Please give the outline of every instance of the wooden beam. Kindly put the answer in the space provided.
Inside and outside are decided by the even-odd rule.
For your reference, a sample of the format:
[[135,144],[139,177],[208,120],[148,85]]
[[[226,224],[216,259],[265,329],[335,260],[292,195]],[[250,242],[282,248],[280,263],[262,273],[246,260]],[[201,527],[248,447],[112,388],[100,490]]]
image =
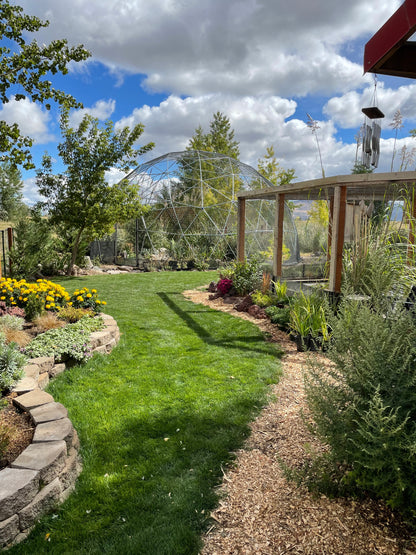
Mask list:
[[383,200],[396,199],[400,196],[400,192],[416,183],[416,171],[406,172],[373,173],[365,174],[352,174],[322,178],[279,186],[270,188],[251,190],[242,190],[237,193],[237,198],[274,200],[277,194],[285,193],[286,199],[315,200],[325,200],[331,197],[335,186],[348,186],[348,198],[352,200]]
[[[398,58],[396,55],[402,48],[407,46],[406,41],[412,36],[416,29],[416,3],[412,0],[405,0],[399,8],[373,36],[365,45],[364,54],[364,72],[370,72],[395,75],[404,75],[400,70],[405,70],[405,75],[412,78],[416,76],[414,63],[414,59],[406,60],[406,53],[401,52]],[[394,71],[393,74],[389,69]]]
[[336,186],[334,193],[334,212],[332,228],[332,243],[330,263],[330,269],[329,290],[335,293],[339,293],[341,289],[342,267],[342,260],[344,241],[345,219],[346,208],[347,188],[346,186]]
[[237,260],[244,263],[245,257],[245,214],[246,202],[244,198],[238,198],[237,231]]
[[282,275],[283,242],[283,226],[284,218],[285,198],[285,194],[276,194],[275,219],[274,249],[273,256],[273,274],[276,278],[280,278]]
[[331,196],[329,204],[329,218],[328,227],[327,248],[327,262],[329,265],[330,261],[331,252],[332,238],[333,227],[334,207],[334,198],[335,197]]

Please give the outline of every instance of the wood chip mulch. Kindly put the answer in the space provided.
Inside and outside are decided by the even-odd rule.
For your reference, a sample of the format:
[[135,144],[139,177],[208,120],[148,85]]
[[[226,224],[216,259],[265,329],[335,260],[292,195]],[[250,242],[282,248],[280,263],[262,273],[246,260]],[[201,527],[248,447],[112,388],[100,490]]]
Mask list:
[[402,521],[380,501],[371,500],[331,499],[323,495],[317,496],[287,480],[282,471],[279,459],[291,467],[301,467],[311,449],[318,450],[324,449],[305,427],[301,412],[307,413],[304,394],[302,373],[309,356],[318,356],[325,363],[323,355],[296,352],[296,347],[286,334],[265,320],[257,320],[246,313],[237,312],[232,302],[224,302],[222,298],[210,301],[207,291],[196,290],[184,292],[188,299],[234,315],[253,322],[266,332],[270,340],[278,342],[285,352],[282,362],[283,374],[278,384],[272,387],[273,400],[251,425],[251,434],[244,449],[237,451],[236,464],[225,473],[219,491],[221,501],[211,515],[213,524],[203,539],[204,545],[200,555],[281,555],[285,554],[334,555],[404,554],[416,555],[416,543]]
[[12,399],[16,394],[12,394],[0,400],[6,405],[0,411],[0,444],[4,433],[7,433],[9,440],[6,450],[2,454],[0,450],[0,470],[8,465],[15,460],[26,447],[31,443],[34,433],[34,427],[29,414],[21,411],[12,404]]

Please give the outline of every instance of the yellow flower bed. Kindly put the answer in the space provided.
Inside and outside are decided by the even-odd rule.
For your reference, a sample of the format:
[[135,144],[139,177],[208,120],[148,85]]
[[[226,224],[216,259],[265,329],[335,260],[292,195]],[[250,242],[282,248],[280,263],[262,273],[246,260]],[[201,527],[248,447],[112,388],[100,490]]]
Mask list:
[[0,301],[11,307],[15,306],[25,309],[31,303],[35,302],[47,310],[57,311],[61,308],[68,306],[73,306],[77,308],[88,308],[96,312],[100,312],[101,307],[107,303],[98,299],[97,290],[93,289],[84,288],[77,290],[71,295],[60,285],[45,279],[39,279],[34,283],[28,283],[25,279],[18,280],[10,278],[0,278]]

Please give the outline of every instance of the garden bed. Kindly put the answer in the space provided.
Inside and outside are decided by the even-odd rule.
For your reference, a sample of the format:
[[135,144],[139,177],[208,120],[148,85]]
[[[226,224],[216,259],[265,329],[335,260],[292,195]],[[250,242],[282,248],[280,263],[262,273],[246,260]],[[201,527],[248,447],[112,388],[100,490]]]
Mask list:
[[[50,329],[52,335],[41,337],[41,342],[34,346],[32,342],[25,351],[39,354],[34,358],[28,359],[23,369],[23,376],[14,386],[10,395],[2,400],[8,405],[0,412],[0,424],[13,430],[11,441],[0,462],[0,546],[8,546],[23,540],[41,516],[66,499],[73,488],[81,469],[78,438],[64,406],[55,402],[51,395],[43,391],[50,379],[63,372],[77,361],[85,360],[94,353],[109,353],[118,342],[120,335],[117,324],[111,316],[101,315],[100,329],[92,322],[82,330],[74,324],[71,330],[64,328]],[[23,333],[36,338],[42,330],[30,323],[25,323]],[[44,350],[53,347],[55,356],[39,356]],[[87,297],[95,302],[93,293]],[[51,303],[49,293],[45,300]],[[66,332],[59,334],[55,337],[54,332]]]
[[210,301],[208,292],[199,290],[185,292],[185,296],[191,300],[251,321],[267,333],[270,341],[277,341],[286,352],[283,362],[283,378],[271,389],[275,399],[268,405],[251,425],[251,434],[245,449],[237,451],[236,465],[226,473],[220,491],[222,498],[219,506],[212,514],[213,524],[204,538],[204,545],[201,555],[261,554],[266,555],[289,553],[315,554],[322,553],[365,555],[372,554],[398,554],[415,555],[416,545],[402,520],[381,502],[373,500],[331,499],[325,496],[315,496],[305,488],[287,480],[282,471],[280,459],[291,467],[301,467],[311,450],[319,451],[325,449],[306,429],[302,415],[306,408],[303,387],[303,369],[309,356],[319,357],[325,362],[323,354],[298,352],[288,335],[266,320],[258,320],[246,313],[236,312],[233,304],[225,303],[222,298]]

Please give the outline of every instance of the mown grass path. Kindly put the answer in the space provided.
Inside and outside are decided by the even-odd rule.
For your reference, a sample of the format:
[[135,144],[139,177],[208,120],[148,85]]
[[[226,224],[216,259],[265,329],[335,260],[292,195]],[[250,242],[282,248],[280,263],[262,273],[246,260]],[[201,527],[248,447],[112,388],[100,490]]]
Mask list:
[[70,291],[81,286],[98,289],[100,298],[107,300],[106,312],[115,317],[122,333],[119,345],[109,356],[95,356],[87,365],[76,367],[55,379],[48,389],[55,399],[65,405],[80,437],[84,469],[77,483],[76,490],[65,503],[44,519],[25,542],[10,550],[9,554],[119,554],[174,555],[199,553],[201,531],[206,525],[209,512],[216,502],[214,487],[221,480],[223,466],[232,460],[231,452],[241,446],[248,431],[248,424],[265,402],[269,384],[279,379],[279,349],[265,341],[261,331],[250,323],[185,300],[181,291],[202,285],[217,277],[217,273],[179,272],[88,277],[58,280]]

